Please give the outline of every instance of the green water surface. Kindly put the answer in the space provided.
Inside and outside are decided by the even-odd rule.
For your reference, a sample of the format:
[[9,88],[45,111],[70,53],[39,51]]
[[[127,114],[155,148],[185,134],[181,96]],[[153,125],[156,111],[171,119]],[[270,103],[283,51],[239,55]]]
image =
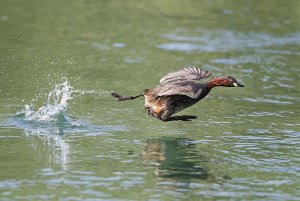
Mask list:
[[[50,0],[0,0],[0,200],[199,200],[298,200],[300,196],[300,116],[299,112],[300,100],[300,0],[248,0],[242,1],[212,0],[130,0],[126,1],[116,0]],[[195,115],[199,117],[189,122],[182,121],[162,122],[147,115],[143,108],[143,99],[119,103],[108,94],[113,90],[129,96],[140,94],[144,89],[154,87],[162,76],[186,66],[197,66],[213,72],[213,76],[231,75],[244,84],[244,88],[215,88],[199,103],[179,113],[179,115]],[[48,93],[67,79],[74,90],[81,90],[82,94],[75,94],[69,99],[65,116],[81,124],[77,126],[25,120],[17,114],[28,104],[34,105],[35,111],[46,103]]]

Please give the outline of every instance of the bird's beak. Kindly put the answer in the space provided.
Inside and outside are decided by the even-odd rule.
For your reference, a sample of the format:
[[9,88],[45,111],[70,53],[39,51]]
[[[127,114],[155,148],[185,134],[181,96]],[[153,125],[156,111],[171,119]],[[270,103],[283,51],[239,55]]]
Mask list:
[[244,85],[238,82],[236,82],[232,84],[234,85],[232,86],[237,87],[244,87]]

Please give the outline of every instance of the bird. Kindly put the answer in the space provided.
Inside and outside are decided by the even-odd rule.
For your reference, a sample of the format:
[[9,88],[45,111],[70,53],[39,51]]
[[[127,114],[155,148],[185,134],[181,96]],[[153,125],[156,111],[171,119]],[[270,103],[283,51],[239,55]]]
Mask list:
[[189,107],[193,105],[202,99],[215,87],[221,86],[226,87],[244,87],[244,85],[237,81],[234,77],[230,76],[220,76],[212,78],[205,82],[201,83],[197,80],[206,79],[213,73],[196,67],[186,67],[181,70],[169,73],[161,78],[159,85],[153,88],[149,89],[145,89],[143,93],[135,96],[123,96],[113,91],[111,93],[112,96],[119,101],[123,101],[132,100],[143,96],[145,100],[144,107],[146,111],[149,115],[158,119],[164,122],[174,120],[188,120],[198,117],[192,116],[187,116],[188,118],[179,119],[172,115]]

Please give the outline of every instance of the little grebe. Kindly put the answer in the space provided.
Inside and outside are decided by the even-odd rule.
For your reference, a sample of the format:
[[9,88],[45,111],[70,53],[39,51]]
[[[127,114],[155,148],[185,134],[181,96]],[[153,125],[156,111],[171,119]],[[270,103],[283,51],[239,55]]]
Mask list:
[[112,91],[111,95],[119,101],[131,100],[139,97],[144,96],[145,100],[145,109],[148,114],[159,119],[163,121],[168,121],[172,115],[184,109],[193,105],[205,97],[209,93],[212,88],[217,86],[232,87],[245,87],[234,78],[230,76],[221,76],[210,79],[209,81],[204,83],[199,83],[195,81],[197,80],[204,79],[210,76],[212,72],[204,71],[194,67],[190,67],[174,72],[172,72],[161,78],[159,85],[154,88],[150,89],[145,89],[144,93],[136,96],[129,96],[125,97]]

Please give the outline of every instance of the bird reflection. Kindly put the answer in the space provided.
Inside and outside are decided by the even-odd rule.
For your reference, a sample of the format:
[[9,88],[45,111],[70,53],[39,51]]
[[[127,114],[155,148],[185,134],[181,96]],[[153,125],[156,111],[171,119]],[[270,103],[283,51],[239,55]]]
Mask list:
[[207,161],[205,157],[201,156],[196,148],[196,144],[190,144],[186,143],[188,139],[181,138],[177,139],[147,139],[143,152],[143,159],[145,163],[150,164],[157,167],[155,173],[159,178],[176,180],[176,181],[196,179],[207,180],[212,180],[215,178],[207,172],[209,171],[204,165],[200,164]]

